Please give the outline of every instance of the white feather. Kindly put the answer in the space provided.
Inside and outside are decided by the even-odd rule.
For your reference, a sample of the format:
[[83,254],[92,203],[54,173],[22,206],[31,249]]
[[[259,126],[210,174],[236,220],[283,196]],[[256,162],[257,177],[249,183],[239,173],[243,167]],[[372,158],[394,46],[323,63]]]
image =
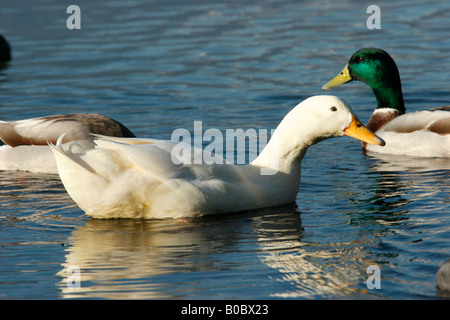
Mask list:
[[[171,141],[98,137],[96,148],[81,154],[72,152],[60,144],[52,146],[61,179],[70,196],[89,215],[96,218],[177,218],[240,211],[280,205],[295,201],[300,181],[300,165],[307,148],[313,144],[324,139],[343,135],[354,119],[348,106],[341,100],[332,96],[318,96],[307,99],[291,111],[282,121],[264,150],[252,163],[247,165],[219,164],[191,164],[193,153],[187,158],[182,157],[184,161],[173,161],[172,152],[178,143]],[[272,169],[275,174],[269,175],[261,174],[261,169]],[[192,152],[203,152],[194,148]]]
[[[418,157],[450,157],[450,134],[440,134],[429,130],[436,122],[450,119],[450,112],[446,111],[437,111],[417,111],[398,116],[376,131],[376,134],[383,139],[387,143],[383,148],[375,145],[367,145],[367,151],[387,154],[413,156]],[[447,130],[450,132],[450,128]]]

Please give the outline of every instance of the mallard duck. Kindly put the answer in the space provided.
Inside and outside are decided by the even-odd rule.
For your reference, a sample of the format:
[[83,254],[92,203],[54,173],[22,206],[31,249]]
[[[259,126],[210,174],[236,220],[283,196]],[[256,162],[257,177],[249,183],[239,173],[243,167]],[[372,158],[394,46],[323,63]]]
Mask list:
[[363,48],[354,53],[345,67],[337,76],[322,87],[322,89],[330,89],[353,80],[359,80],[370,86],[375,95],[377,105],[366,127],[387,142],[384,148],[373,145],[362,144],[364,149],[375,152],[422,157],[450,157],[450,106],[421,111],[417,111],[405,114],[405,109],[399,72],[395,62],[388,53],[381,49],[375,48]]
[[89,133],[93,133],[121,137],[135,137],[131,131],[120,123],[108,117],[97,114],[91,114],[82,113],[78,114],[73,114],[57,115],[14,121],[0,121],[0,139],[6,144],[0,147],[0,170],[18,170],[42,173],[58,173],[55,160],[51,150],[47,143],[51,142],[55,143],[60,135],[65,133],[64,140],[61,142],[66,144],[76,142],[73,146],[79,151],[94,147],[94,137]]
[[131,139],[97,136],[96,147],[80,154],[75,152],[70,147],[66,148],[58,141],[56,145],[50,144],[56,160],[60,177],[67,191],[72,198],[87,215],[96,218],[179,218],[242,211],[293,203],[297,195],[300,181],[301,161],[310,146],[325,139],[346,135],[371,143],[383,145],[383,141],[365,128],[352,112],[349,106],[339,98],[332,96],[316,96],[307,99],[298,105],[286,115],[274,132],[271,139],[255,160],[246,165],[222,164],[196,164],[180,159],[181,155],[174,151],[177,144],[184,142],[146,139]]

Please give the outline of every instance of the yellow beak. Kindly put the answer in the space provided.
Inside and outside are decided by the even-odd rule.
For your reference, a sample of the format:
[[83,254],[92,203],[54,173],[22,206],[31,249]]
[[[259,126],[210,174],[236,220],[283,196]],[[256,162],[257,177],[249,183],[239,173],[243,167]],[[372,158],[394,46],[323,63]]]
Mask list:
[[383,146],[385,145],[385,141],[380,138],[373,133],[364,126],[360,121],[360,120],[353,116],[352,121],[349,127],[348,127],[344,130],[344,134],[348,136],[352,137],[367,143]]
[[352,80],[352,79],[349,74],[348,67],[348,65],[347,64],[344,68],[338,75],[323,86],[322,89],[323,90],[331,89],[343,84]]

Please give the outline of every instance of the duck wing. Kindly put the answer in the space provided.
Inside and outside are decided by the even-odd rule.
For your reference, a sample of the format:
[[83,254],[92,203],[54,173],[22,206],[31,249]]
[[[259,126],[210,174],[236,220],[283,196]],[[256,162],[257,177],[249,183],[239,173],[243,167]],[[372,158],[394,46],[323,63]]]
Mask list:
[[13,147],[21,145],[47,145],[48,142],[55,144],[59,137],[64,134],[64,142],[79,140],[93,140],[89,133],[94,133],[106,135],[128,137],[134,137],[134,134],[127,128],[120,123],[108,117],[97,114],[68,114],[64,115],[57,115],[13,121],[0,121],[0,138],[4,143]]

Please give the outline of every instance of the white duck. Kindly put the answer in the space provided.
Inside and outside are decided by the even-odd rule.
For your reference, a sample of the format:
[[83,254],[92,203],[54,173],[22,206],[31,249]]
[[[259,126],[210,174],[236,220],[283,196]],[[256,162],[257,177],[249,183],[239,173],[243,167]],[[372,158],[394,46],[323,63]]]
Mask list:
[[76,114],[57,115],[14,121],[0,121],[0,139],[6,144],[0,147],[0,170],[18,170],[45,173],[58,173],[55,160],[51,150],[47,143],[50,142],[56,143],[58,137],[65,133],[63,143],[69,143],[78,142],[73,146],[80,151],[86,149],[95,147],[93,136],[89,133],[94,133],[112,136],[125,137],[134,137],[133,133],[120,123],[106,116],[95,114],[80,113]]
[[[337,97],[331,96],[316,96],[305,100],[288,113],[277,128],[268,144],[255,160],[247,165],[221,164],[175,164],[181,161],[171,150],[180,142],[145,139],[132,139],[99,137],[96,148],[81,154],[73,152],[70,148],[66,149],[58,142],[56,146],[52,145],[61,179],[70,196],[87,214],[95,218],[179,218],[221,213],[242,211],[286,204],[294,202],[299,189],[302,158],[310,146],[324,139],[346,135],[351,136],[366,142],[381,145],[385,142],[366,129],[352,113],[349,106]],[[272,174],[264,175],[262,169],[272,170]]]

